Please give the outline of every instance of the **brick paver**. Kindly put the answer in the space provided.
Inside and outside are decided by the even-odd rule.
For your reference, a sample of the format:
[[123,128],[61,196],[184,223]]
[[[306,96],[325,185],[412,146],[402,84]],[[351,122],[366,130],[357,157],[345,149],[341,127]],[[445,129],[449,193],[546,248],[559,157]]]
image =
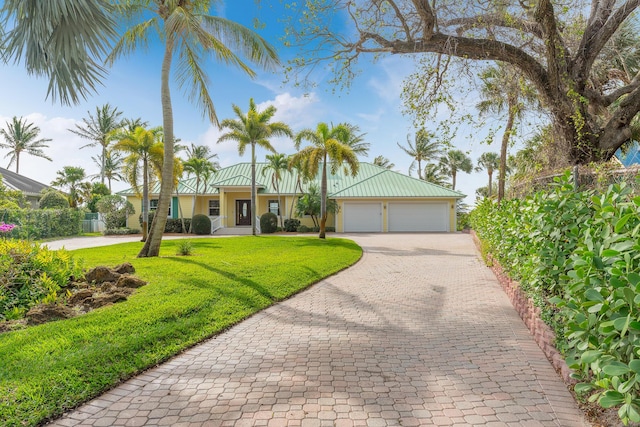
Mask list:
[[520,320],[489,269],[483,266],[469,236],[465,234],[351,235],[365,250],[363,258],[353,267],[335,275],[292,298],[259,313],[226,332],[125,383],[52,423],[56,426],[154,425],[183,426],[489,426],[588,426],[573,399]]

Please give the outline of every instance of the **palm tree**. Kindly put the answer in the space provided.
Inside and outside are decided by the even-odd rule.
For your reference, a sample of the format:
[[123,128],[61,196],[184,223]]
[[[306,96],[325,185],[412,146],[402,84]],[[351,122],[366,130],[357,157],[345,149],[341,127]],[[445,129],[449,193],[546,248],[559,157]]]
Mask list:
[[387,158],[382,155],[381,155],[374,157],[373,163],[374,165],[387,169],[392,170],[395,166],[395,164],[393,163]]
[[85,170],[81,167],[66,166],[61,170],[56,172],[57,177],[51,184],[56,187],[60,187],[68,189],[68,194],[69,203],[71,208],[77,208],[83,201],[83,194],[87,191],[87,186],[82,184],[88,184],[90,191],[90,184],[82,182],[86,179]]
[[4,24],[13,23],[12,29],[7,28],[6,36],[3,40],[3,53],[5,61],[24,62],[27,72],[36,76],[45,75],[49,77],[49,84],[47,96],[51,95],[54,102],[58,96],[63,104],[76,104],[93,92],[104,76],[103,57],[109,49],[109,42],[115,35],[116,23],[112,16],[113,7],[108,0],[79,1],[75,0],[55,0],[39,1],[5,0],[0,12],[0,19]]
[[[134,131],[124,136],[112,147],[127,154],[127,156],[124,160],[125,166],[124,170],[127,180],[138,195],[142,194],[142,220],[143,242],[148,239],[149,190],[151,173],[151,169],[162,170],[163,143],[161,141],[162,132],[161,128],[155,128],[148,130],[142,127],[137,127]],[[140,191],[140,175],[142,175],[142,191]]]
[[9,168],[15,160],[16,166],[16,173],[19,173],[19,165],[20,155],[23,151],[27,154],[34,156],[43,158],[52,161],[52,159],[43,153],[42,149],[49,147],[45,143],[53,140],[44,138],[36,140],[41,129],[32,123],[28,123],[26,119],[20,117],[20,119],[14,116],[11,122],[6,122],[7,129],[0,129],[0,134],[2,134],[7,143],[0,143],[0,147],[10,149],[9,153],[5,156],[10,158],[8,166]]
[[[293,155],[290,161],[293,164],[300,163],[304,168],[307,175],[316,178],[322,166],[321,187],[321,209],[319,238],[324,239],[327,216],[327,166],[330,161],[332,175],[336,173],[338,169],[346,163],[345,172],[351,171],[352,177],[358,173],[359,163],[356,155],[348,143],[353,137],[352,133],[353,127],[349,128],[343,124],[329,127],[326,123],[318,123],[316,130],[304,129],[295,136],[295,145],[299,152]],[[300,150],[300,146],[304,139],[312,144]]]
[[463,152],[459,150],[449,150],[440,160],[440,164],[446,174],[447,173],[452,179],[452,189],[455,190],[456,184],[456,179],[458,171],[462,171],[470,174],[473,168],[472,160]]
[[423,178],[422,169],[421,165],[423,161],[427,161],[435,159],[440,155],[442,151],[440,142],[432,139],[436,136],[424,129],[419,129],[415,136],[415,144],[412,144],[408,135],[407,138],[407,148],[397,143],[397,144],[403,151],[414,159],[409,168],[409,173],[414,170],[417,162],[419,180]]
[[[209,176],[216,171],[216,167],[209,159],[198,157],[190,157],[188,160],[183,162],[184,172],[195,175],[196,179],[196,186],[193,198],[191,219],[193,219],[195,214],[196,202],[199,190],[201,179]],[[192,233],[192,222],[189,228],[189,233]],[[205,180],[205,187],[206,185],[206,178]]]
[[433,184],[445,187],[448,186],[447,177],[441,165],[433,163],[427,163],[423,171],[423,178],[424,180]]
[[[97,166],[101,168],[107,181],[110,193],[112,189],[112,181],[122,181],[124,178],[121,173],[123,166],[123,158],[121,154],[115,150],[111,149],[106,151],[106,158],[102,160],[102,156],[92,157],[91,158]],[[100,173],[89,176],[93,179],[102,177]]]
[[513,68],[502,63],[496,67],[489,67],[479,75],[482,82],[480,93],[482,100],[476,106],[482,116],[489,113],[500,114],[506,109],[507,121],[501,143],[498,188],[498,201],[502,200],[505,190],[507,151],[510,139],[516,125],[516,120],[521,117],[527,106],[535,105],[538,101],[535,91],[527,85],[525,79]]
[[[275,49],[253,31],[241,25],[223,18],[209,15],[212,0],[155,1],[139,0],[119,5],[119,10],[128,20],[139,19],[143,22],[129,28],[115,45],[113,51],[108,58],[108,63],[113,63],[117,57],[133,52],[137,46],[146,46],[152,30],[157,30],[164,45],[164,54],[161,70],[161,96],[164,138],[164,156],[159,203],[150,237],[139,253],[139,257],[158,256],[163,233],[167,218],[172,191],[174,150],[175,138],[169,79],[174,53],[179,57],[177,77],[179,86],[190,88],[189,99],[195,101],[202,112],[213,124],[219,124],[208,88],[208,77],[203,65],[204,55],[210,55],[227,64],[236,66],[252,77],[256,74],[240,57],[246,58],[262,68],[272,68],[279,63]],[[234,48],[239,54],[233,52]]]
[[109,144],[114,140],[114,132],[122,126],[122,121],[120,117],[122,113],[116,108],[107,103],[101,107],[96,107],[96,112],[95,116],[88,111],[88,118],[83,118],[83,124],[76,124],[76,129],[69,129],[69,131],[83,138],[91,141],[90,143],[81,147],[81,148],[100,146],[102,147],[101,159],[102,163],[100,168],[101,172],[101,183],[105,184],[105,166],[106,154]]
[[271,155],[266,155],[267,162],[266,166],[262,170],[262,175],[266,176],[267,172],[271,171],[272,173],[271,178],[273,187],[275,188],[278,194],[278,216],[280,217],[281,227],[284,228],[284,222],[281,212],[282,207],[280,189],[279,184],[282,177],[282,173],[289,170],[289,160],[287,155],[278,153]]
[[489,181],[488,182],[488,197],[490,198],[492,195],[492,176],[494,171],[500,167],[500,157],[497,153],[489,152],[485,152],[480,156],[478,160],[476,169],[477,171],[486,170],[488,174]]
[[[252,97],[249,102],[249,110],[245,115],[237,105],[233,105],[233,109],[238,119],[224,119],[221,124],[222,129],[228,128],[230,131],[224,134],[218,139],[218,143],[229,140],[238,142],[238,152],[241,157],[244,153],[247,145],[251,145],[251,203],[252,209],[256,210],[256,189],[255,166],[256,161],[255,152],[256,145],[260,146],[270,151],[275,153],[275,150],[269,142],[269,138],[276,136],[284,136],[293,137],[293,134],[289,126],[282,122],[277,122],[269,123],[276,111],[276,107],[271,105],[267,107],[264,111],[259,111]],[[256,233],[255,214],[251,216],[252,232],[254,236]]]
[[361,134],[359,126],[348,123],[342,123],[349,131],[350,136],[350,140],[346,142],[356,155],[367,156],[370,147],[369,143],[364,142],[365,133]]

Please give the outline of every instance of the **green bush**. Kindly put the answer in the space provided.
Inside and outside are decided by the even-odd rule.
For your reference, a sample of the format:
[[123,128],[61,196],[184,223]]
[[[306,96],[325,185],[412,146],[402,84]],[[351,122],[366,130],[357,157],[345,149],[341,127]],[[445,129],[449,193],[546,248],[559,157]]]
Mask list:
[[209,217],[205,215],[201,214],[195,214],[192,220],[192,227],[194,234],[199,235],[206,235],[211,233],[211,221]]
[[328,232],[335,232],[335,227],[330,226],[326,226],[328,227],[325,227],[325,231]]
[[[165,228],[165,233],[181,233],[185,232],[182,226],[182,219],[169,218],[166,223]],[[191,222],[191,218],[184,218],[184,222],[186,230],[188,231]]]
[[299,226],[300,226],[300,220],[296,219],[286,219],[284,222],[284,231],[289,232],[295,232],[297,231]]
[[56,190],[51,190],[44,193],[39,200],[39,209],[67,209],[70,207],[68,199],[65,195],[60,192]]
[[84,212],[76,209],[69,208],[67,209],[32,209],[4,210],[0,209],[0,221],[7,223],[15,224],[16,226],[6,237],[25,239],[42,239],[60,237],[75,236],[81,234],[82,230],[82,221],[84,218]]
[[304,225],[300,225],[297,229],[297,232],[300,233],[306,233],[311,231],[311,230],[308,226]]
[[10,240],[0,239],[0,269],[3,273],[0,277],[0,320],[8,320],[21,318],[30,308],[39,303],[52,303],[58,299],[58,293],[75,277],[80,277],[82,273],[81,265],[65,250],[53,251],[44,246],[22,240]]
[[278,226],[277,225],[278,218],[273,212],[267,212],[260,216],[260,225],[261,233],[266,234],[270,234],[276,232]]
[[590,392],[590,401],[596,401],[604,408],[619,406],[619,415],[623,422],[640,422],[640,277],[640,197],[634,195],[626,184],[610,186],[602,195],[589,191],[575,191],[567,174],[557,180],[551,191],[537,193],[523,200],[503,200],[499,206],[491,201],[484,201],[472,213],[472,224],[487,251],[492,254],[542,310],[544,320],[555,328],[558,339],[557,345],[581,382],[574,387],[577,393]]

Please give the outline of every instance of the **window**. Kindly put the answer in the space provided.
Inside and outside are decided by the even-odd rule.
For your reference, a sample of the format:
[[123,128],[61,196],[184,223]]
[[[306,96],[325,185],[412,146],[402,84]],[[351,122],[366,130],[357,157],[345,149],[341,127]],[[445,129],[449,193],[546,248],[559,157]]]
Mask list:
[[268,211],[273,213],[276,215],[280,215],[279,207],[279,203],[278,200],[269,200],[268,203]]
[[[150,212],[154,212],[157,210],[158,206],[158,199],[153,199],[149,200],[149,206]],[[168,213],[168,217],[171,218],[172,216],[172,212],[171,214],[172,207],[170,202]]]
[[220,214],[220,201],[218,200],[209,200],[208,204],[209,210],[209,216],[219,216]]

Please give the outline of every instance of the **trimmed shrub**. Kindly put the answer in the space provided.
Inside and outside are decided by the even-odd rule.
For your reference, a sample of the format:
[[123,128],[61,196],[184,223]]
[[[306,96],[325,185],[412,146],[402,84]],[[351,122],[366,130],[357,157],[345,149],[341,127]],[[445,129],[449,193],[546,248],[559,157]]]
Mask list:
[[187,230],[183,230],[182,225],[182,220],[178,218],[177,219],[169,218],[166,223],[165,228],[165,233],[182,233],[188,231],[191,222],[191,218],[184,218],[184,223]]
[[192,227],[194,234],[199,235],[206,235],[211,233],[211,221],[209,217],[205,215],[201,214],[195,214],[192,220]]
[[335,232],[335,227],[331,227],[327,226],[329,227],[325,227],[325,231],[328,232]]
[[286,219],[284,222],[284,231],[289,232],[295,232],[297,231],[299,226],[300,226],[300,220],[296,219]]
[[48,191],[43,194],[39,201],[39,209],[67,209],[70,207],[69,202],[66,196],[58,191],[52,190],[53,191]]
[[276,232],[277,228],[277,217],[274,213],[270,212],[265,212],[260,218],[260,223],[261,233],[266,234],[270,234]]
[[311,231],[311,230],[308,226],[304,225],[300,225],[297,229],[297,232],[302,233],[306,233]]

